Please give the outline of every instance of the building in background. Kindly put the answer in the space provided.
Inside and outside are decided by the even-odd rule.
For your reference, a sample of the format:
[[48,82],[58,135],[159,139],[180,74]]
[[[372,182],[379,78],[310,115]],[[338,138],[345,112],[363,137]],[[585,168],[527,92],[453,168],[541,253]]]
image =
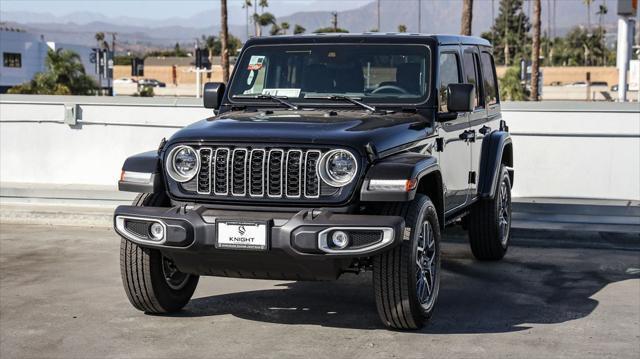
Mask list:
[[[0,93],[6,93],[9,88],[28,81],[32,79],[36,73],[46,71],[46,66],[45,61],[48,50],[65,49],[71,50],[77,53],[80,57],[86,73],[98,81],[95,64],[91,63],[90,59],[92,48],[86,46],[49,42],[46,41],[44,35],[30,33],[20,29],[2,26],[0,26],[0,52],[2,59],[2,65],[0,68]],[[103,87],[107,86],[106,82],[103,78]]]

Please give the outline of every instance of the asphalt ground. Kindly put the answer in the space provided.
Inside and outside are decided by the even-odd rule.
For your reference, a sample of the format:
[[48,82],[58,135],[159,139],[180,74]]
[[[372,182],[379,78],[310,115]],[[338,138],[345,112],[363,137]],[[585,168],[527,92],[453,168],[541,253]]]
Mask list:
[[640,238],[636,235],[615,237],[598,235],[585,238],[555,233],[517,234],[505,260],[495,263],[476,262],[459,232],[447,231],[443,245],[443,274],[439,301],[431,324],[418,332],[390,331],[381,326],[375,309],[370,275],[345,275],[335,282],[292,282],[202,277],[192,301],[181,313],[168,316],[146,315],[131,308],[123,291],[119,269],[119,239],[113,231],[105,229],[2,224],[0,228],[0,358],[288,358],[456,358],[640,358]]

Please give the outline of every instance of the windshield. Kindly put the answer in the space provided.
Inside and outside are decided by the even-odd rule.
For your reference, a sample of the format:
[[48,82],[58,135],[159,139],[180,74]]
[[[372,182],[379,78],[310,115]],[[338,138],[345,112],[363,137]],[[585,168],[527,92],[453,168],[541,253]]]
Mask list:
[[233,102],[252,102],[260,95],[269,95],[287,98],[289,102],[298,103],[311,102],[318,103],[320,99],[336,95],[347,96],[371,103],[385,104],[404,103],[420,103],[426,100],[429,95],[427,86],[430,74],[430,56],[429,47],[422,45],[384,45],[372,44],[316,45],[299,45],[253,46],[244,51],[237,65],[237,69],[230,87],[229,96]]

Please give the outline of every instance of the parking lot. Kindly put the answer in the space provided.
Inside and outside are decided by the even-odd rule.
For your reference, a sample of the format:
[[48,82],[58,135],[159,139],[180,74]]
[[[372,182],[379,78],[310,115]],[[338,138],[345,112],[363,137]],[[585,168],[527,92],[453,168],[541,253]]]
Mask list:
[[448,232],[443,246],[444,272],[438,307],[431,324],[420,332],[387,331],[380,325],[375,309],[369,275],[346,275],[338,281],[314,283],[245,280],[222,278],[202,278],[193,300],[182,313],[171,316],[151,316],[136,311],[129,305],[121,285],[119,269],[119,240],[112,230],[66,227],[3,225],[0,232],[0,357],[114,358],[123,357],[165,358],[201,357],[214,358],[258,357],[409,358],[469,357],[478,358],[516,357],[637,358],[640,354],[640,242],[636,235],[619,240],[597,235],[586,238],[545,238],[527,239],[519,233],[505,260],[498,263],[475,262],[461,236]]

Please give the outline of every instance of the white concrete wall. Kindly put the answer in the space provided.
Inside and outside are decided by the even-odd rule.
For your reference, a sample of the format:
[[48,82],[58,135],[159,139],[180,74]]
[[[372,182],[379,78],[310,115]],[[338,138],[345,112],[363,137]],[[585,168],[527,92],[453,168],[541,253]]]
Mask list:
[[[11,182],[60,185],[65,184],[116,186],[123,160],[132,154],[155,149],[162,137],[168,137],[183,126],[211,115],[211,111],[201,107],[199,101],[192,99],[160,99],[1,95],[0,100],[0,183]],[[547,197],[640,200],[640,105],[635,104],[565,102],[505,103],[503,113],[513,135],[516,178],[514,190],[515,197]],[[81,125],[71,127],[64,123],[64,103],[79,103],[82,110]]]

